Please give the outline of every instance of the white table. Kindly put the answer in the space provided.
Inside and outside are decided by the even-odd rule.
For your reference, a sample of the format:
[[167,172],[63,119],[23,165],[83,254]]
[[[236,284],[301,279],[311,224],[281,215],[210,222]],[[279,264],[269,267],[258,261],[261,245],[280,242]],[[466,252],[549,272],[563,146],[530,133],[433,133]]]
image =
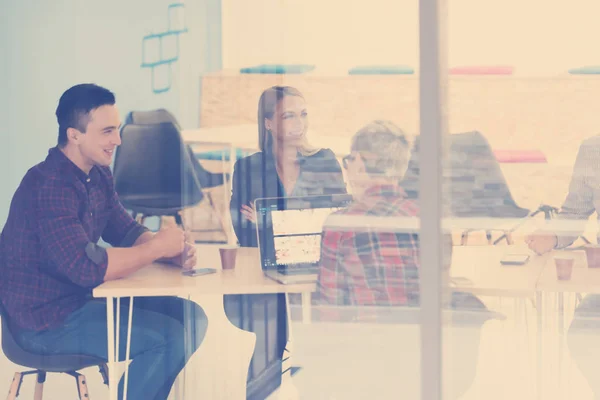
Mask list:
[[[451,277],[464,277],[470,280],[473,284],[452,284],[452,289],[483,295],[515,297],[526,297],[535,296],[537,316],[536,371],[536,385],[538,397],[541,400],[543,385],[542,379],[543,353],[543,311],[542,306],[543,302],[542,294],[538,289],[537,283],[551,257],[550,253],[541,256],[533,254],[526,246],[514,245],[510,246],[454,246],[451,273]],[[530,258],[527,264],[520,266],[504,266],[499,262],[505,254],[529,254]]]
[[[538,309],[538,339],[541,337],[541,303],[537,294],[536,284],[551,256],[547,255],[539,256],[534,254],[525,246],[514,245],[508,246],[486,246],[455,246],[453,250],[451,266],[449,273],[450,285],[451,290],[466,292],[482,295],[523,298],[528,298],[536,296],[540,305]],[[296,323],[290,333],[293,342],[292,357],[295,348],[306,349],[311,354],[316,350],[309,346],[329,340],[327,338],[319,338],[315,341],[304,340],[304,344],[295,339],[305,339],[307,331],[314,335],[320,329],[331,330],[330,326],[326,323],[316,327]],[[504,266],[499,262],[506,254],[530,254],[530,260],[525,266]],[[354,332],[360,329],[368,331],[372,334],[376,326],[370,325],[353,324],[351,335],[358,336]],[[290,389],[285,389],[285,394],[292,393],[297,397],[296,389],[304,389],[311,383],[303,380]],[[541,341],[538,340],[537,352],[538,371],[541,371],[542,355]],[[414,373],[412,370],[402,371],[405,365],[401,363],[394,365],[398,367],[396,374]],[[536,385],[540,394],[542,385],[542,374],[538,373]],[[394,329],[403,329],[406,334],[410,336],[410,327],[400,327],[394,326]],[[339,341],[341,336],[335,334],[328,338],[333,342]],[[418,343],[418,338],[418,328],[413,339],[408,343]],[[418,364],[418,351],[413,355],[416,361],[410,365]],[[445,345],[443,351],[455,350],[449,345]],[[303,354],[297,357],[301,363],[307,357]],[[338,349],[332,349],[332,357]],[[393,369],[390,378],[395,375]],[[341,358],[347,363],[349,359]],[[417,372],[415,379],[419,380]],[[418,314],[420,310],[414,310]]]
[[[520,297],[529,297],[535,295],[537,290],[536,285],[550,255],[539,256],[532,253],[526,246],[516,245],[509,246],[455,246],[453,250],[452,261],[450,273],[452,289],[482,295]],[[529,262],[522,266],[506,266],[499,263],[506,254],[526,254],[530,256]],[[466,278],[472,283],[465,283],[451,278]]]
[[[558,298],[559,322],[558,326],[560,335],[564,333],[564,293],[581,293],[600,294],[600,268],[588,268],[586,256],[584,250],[577,250],[575,251],[555,251],[550,254],[547,262],[540,276],[536,285],[537,289],[540,293],[556,293]],[[566,281],[558,280],[555,264],[553,260],[555,256],[560,256],[565,255],[574,258],[574,264],[571,279]]]
[[[315,290],[315,282],[293,285],[283,285],[265,277],[261,271],[257,249],[245,248],[238,253],[236,269],[231,271],[220,271],[216,274],[193,278],[181,276],[179,269],[167,265],[153,264],[124,279],[104,283],[94,290],[94,297],[107,298],[110,400],[116,400],[118,378],[115,367],[119,338],[114,335],[114,311],[112,305],[114,299],[142,296],[176,296],[189,299],[200,305],[206,313],[209,323],[206,336],[201,346],[188,364],[189,370],[195,370],[197,365],[204,365],[202,373],[193,376],[194,398],[227,399],[243,399],[245,395],[248,368],[255,344],[255,334],[236,328],[227,318],[223,306],[223,294],[309,293]],[[453,289],[484,295],[520,297],[533,296],[536,292],[536,283],[549,256],[533,256],[527,265],[519,267],[500,266],[500,260],[505,254],[530,253],[526,248],[517,246],[456,246],[453,251],[451,277],[468,279],[468,283],[460,282],[452,285]],[[198,254],[203,266],[221,268],[217,246],[198,245]],[[541,332],[540,321],[537,332]],[[123,340],[131,341],[129,336]]]
[[[543,271],[538,281],[537,286],[538,290],[547,292],[566,293],[589,293],[600,294],[600,268],[588,268],[586,256],[584,250],[578,250],[574,251],[556,251],[550,254],[550,258]],[[574,258],[574,265],[572,275],[570,280],[562,281],[557,279],[556,268],[553,258],[558,255],[566,255]]]
[[[565,345],[565,304],[564,297],[566,293],[581,294],[579,293],[600,294],[600,268],[588,268],[586,253],[582,250],[575,251],[554,251],[550,256],[537,283],[537,290],[541,293],[555,293],[557,297],[558,307],[558,369],[559,377],[562,373],[563,356]],[[574,258],[574,265],[571,278],[570,280],[562,281],[557,278],[556,266],[553,260],[555,256],[561,255],[566,255]]]
[[[131,327],[131,321],[133,298],[137,296],[174,296],[190,299],[202,307],[209,321],[205,338],[201,346],[190,360],[187,367],[192,371],[201,366],[201,371],[185,384],[187,390],[193,385],[193,398],[218,399],[245,399],[248,367],[254,350],[256,334],[238,329],[226,317],[223,302],[223,295],[230,294],[301,293],[314,291],[315,284],[282,285],[264,276],[260,268],[257,250],[248,248],[239,249],[235,270],[221,271],[218,246],[198,245],[199,260],[202,266],[220,268],[216,274],[197,277],[185,277],[180,274],[181,270],[172,266],[153,264],[140,270],[124,279],[107,282],[94,289],[93,296],[107,299],[108,353],[110,400],[116,400],[118,379],[116,371],[116,356],[120,338],[115,336],[113,299],[131,298],[128,328]],[[128,329],[127,343],[130,344],[130,329]],[[125,355],[129,358],[129,344]],[[119,327],[117,318],[117,333]],[[128,377],[126,369],[126,383]]]

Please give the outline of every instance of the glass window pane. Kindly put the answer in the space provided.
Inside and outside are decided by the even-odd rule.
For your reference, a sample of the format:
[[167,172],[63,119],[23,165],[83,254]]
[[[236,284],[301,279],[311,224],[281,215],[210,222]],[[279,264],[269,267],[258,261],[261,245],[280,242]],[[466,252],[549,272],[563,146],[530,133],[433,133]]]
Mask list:
[[[596,29],[589,16],[598,11],[595,3],[583,0],[576,3],[558,2],[551,4],[509,2],[488,7],[476,2],[448,3],[448,98],[449,126],[443,174],[449,192],[450,224],[454,240],[449,288],[476,296],[491,315],[481,326],[475,381],[463,398],[545,398],[596,398],[599,392],[595,386],[592,343],[597,337],[596,296],[597,286],[593,265],[597,233],[595,193],[596,127],[596,74],[597,54],[588,50],[594,44],[586,37]],[[445,343],[444,352],[463,353],[461,346]],[[570,21],[568,31],[558,32],[554,26]],[[445,334],[457,328],[454,324],[445,328]]]

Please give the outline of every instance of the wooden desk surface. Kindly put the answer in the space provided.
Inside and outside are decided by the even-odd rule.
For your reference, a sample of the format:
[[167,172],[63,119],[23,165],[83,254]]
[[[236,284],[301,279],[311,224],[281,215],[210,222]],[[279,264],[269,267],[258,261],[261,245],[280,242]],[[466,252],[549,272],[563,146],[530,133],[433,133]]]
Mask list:
[[[564,292],[587,293],[600,294],[600,268],[588,268],[585,252],[582,249],[577,251],[556,251],[551,254],[539,279],[537,285],[538,290],[544,292]],[[571,279],[567,281],[558,281],[554,259],[554,256],[566,255],[574,257],[575,261]]]
[[[260,267],[259,255],[257,248],[239,248],[235,269],[222,271],[220,261],[218,245],[198,245],[198,268],[207,267],[217,268],[217,273],[198,277],[182,277],[180,268],[161,264],[152,264],[123,279],[107,282],[94,289],[93,293],[95,297],[163,296],[214,294],[251,294],[311,292],[315,290],[315,283],[284,285],[265,277]],[[452,266],[450,273],[451,279],[456,277],[451,284],[452,289],[485,295],[493,295],[530,296],[539,286],[538,280],[544,271],[545,282],[557,281],[554,268],[544,269],[549,260],[553,260],[551,254],[540,256],[534,255],[525,246],[456,246],[453,251]],[[589,284],[593,286],[593,277],[598,282],[596,291],[600,292],[600,270],[589,270],[585,267],[585,271],[574,272],[574,279],[569,283],[557,283],[563,287],[575,287],[580,291],[577,277],[582,276],[582,280],[590,279]],[[530,254],[530,260],[525,266],[503,266],[499,262],[505,254]],[[459,278],[466,278],[469,282],[462,282]],[[548,283],[542,290],[550,290]]]
[[[549,254],[541,256],[533,254],[526,246],[517,245],[509,246],[454,246],[453,251],[452,264],[450,275],[452,289],[483,295],[531,296],[536,290],[536,284],[547,262],[551,258]],[[507,254],[528,254],[530,258],[527,264],[520,266],[505,266],[499,262]],[[454,278],[467,278],[470,282],[464,283]]]
[[218,273],[196,277],[188,277],[181,275],[181,269],[176,267],[162,264],[152,264],[125,278],[104,283],[93,290],[94,297],[164,296],[215,294],[254,294],[311,292],[315,290],[315,283],[284,285],[265,277],[260,267],[258,248],[242,248],[238,250],[235,269],[222,271],[218,246],[214,245],[198,245],[198,263],[197,268],[207,267],[216,268]]

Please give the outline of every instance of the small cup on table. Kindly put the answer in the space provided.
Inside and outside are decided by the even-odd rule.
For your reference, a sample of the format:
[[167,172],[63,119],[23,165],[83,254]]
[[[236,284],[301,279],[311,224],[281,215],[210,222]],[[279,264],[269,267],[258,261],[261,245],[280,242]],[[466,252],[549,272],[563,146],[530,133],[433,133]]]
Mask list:
[[571,279],[574,262],[574,260],[572,257],[564,256],[557,256],[554,258],[556,266],[557,279],[564,281]]
[[232,245],[224,245],[219,248],[220,256],[223,270],[231,270],[235,269],[238,246]]
[[584,248],[586,255],[587,264],[589,268],[600,268],[600,247],[599,245],[595,245],[589,244],[591,245],[586,245]]

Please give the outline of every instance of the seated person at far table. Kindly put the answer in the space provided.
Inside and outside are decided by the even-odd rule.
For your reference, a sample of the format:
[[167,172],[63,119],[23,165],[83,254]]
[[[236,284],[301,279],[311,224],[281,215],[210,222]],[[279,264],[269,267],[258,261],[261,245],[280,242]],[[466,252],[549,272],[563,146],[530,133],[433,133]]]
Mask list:
[[[184,268],[193,268],[196,262],[195,248],[186,241],[185,233],[177,227],[166,228],[155,234],[133,220],[121,204],[115,189],[110,167],[114,150],[121,142],[119,127],[121,123],[114,96],[109,90],[92,84],[79,84],[63,92],[56,110],[58,125],[58,145],[50,149],[45,160],[29,169],[13,196],[8,218],[0,237],[0,299],[8,315],[8,322],[17,341],[25,350],[42,355],[84,354],[107,360],[107,301],[92,298],[92,290],[104,282],[122,278],[158,260],[170,262]],[[129,399],[166,400],[175,379],[204,337],[207,321],[202,309],[193,303],[174,297],[135,298],[131,338],[128,390]],[[129,306],[121,301],[119,337],[127,337]],[[184,323],[188,314],[193,318],[191,352],[186,349]],[[127,340],[120,340],[120,360],[124,357]],[[115,247],[105,248],[98,245],[100,238]],[[123,378],[119,385],[119,399],[123,398]]]
[[258,139],[260,151],[236,162],[233,175],[230,209],[233,226],[240,245],[244,247],[258,247],[254,202],[257,198],[278,197],[290,197],[335,194],[346,194],[346,189],[341,168],[332,150],[313,146],[309,143],[308,136],[309,119],[306,102],[301,92],[290,86],[275,86],[265,90],[260,97],[258,107]]
[[[595,136],[585,140],[580,146],[576,160],[567,196],[557,216],[558,220],[574,221],[575,226],[569,228],[569,233],[559,233],[546,230],[540,230],[527,237],[526,241],[532,251],[542,254],[570,246],[580,236],[589,217],[596,211],[600,219],[600,149],[600,136]],[[567,340],[572,358],[588,381],[597,399],[600,399],[600,382],[597,367],[597,362],[600,352],[595,350],[598,337],[600,337],[600,295],[589,294],[583,299],[577,308],[567,336]]]
[[[567,221],[582,222],[570,228],[568,233],[560,233],[541,230],[535,232],[525,239],[531,250],[539,254],[543,254],[553,250],[566,248],[574,242],[581,234],[589,217],[596,211],[600,221],[600,168],[600,136],[594,136],[584,141],[579,148],[567,196],[557,216],[558,219]],[[578,232],[574,232],[573,228],[579,228]]]
[[[310,361],[319,359],[320,371],[333,370],[322,384],[318,375],[303,378],[299,375],[295,382],[300,392],[311,392],[315,386],[332,398],[391,398],[401,390],[405,398],[418,398],[419,378],[418,364],[420,359],[418,333],[420,328],[417,308],[420,304],[419,284],[420,254],[418,231],[402,225],[402,221],[415,222],[419,219],[419,208],[416,202],[407,198],[399,183],[406,171],[410,155],[410,145],[403,132],[390,121],[374,121],[357,132],[352,140],[351,153],[343,159],[354,199],[351,205],[330,215],[324,223],[318,281],[312,309],[314,324],[299,327],[294,335],[294,349],[307,374],[311,373]],[[458,398],[471,386],[476,374],[481,327],[492,315],[478,298],[466,293],[454,293],[444,297],[444,307],[453,310],[443,315],[450,316],[452,326],[443,329],[444,397],[450,399]],[[451,257],[451,237],[445,234],[444,247],[445,264],[442,270],[447,283]],[[302,331],[310,332],[311,326],[327,328],[326,338],[301,335]],[[338,352],[333,359],[319,354]],[[340,345],[332,350],[333,339]],[[455,326],[460,329],[459,334],[452,330]]]
[[[359,130],[352,140],[351,153],[343,158],[343,165],[347,172],[354,199],[353,203],[347,208],[331,214],[325,222],[321,250],[321,262],[317,292],[314,297],[315,304],[345,306],[351,305],[376,306],[419,306],[419,236],[408,229],[390,229],[390,220],[397,218],[418,220],[419,208],[415,201],[407,198],[399,184],[407,169],[411,151],[409,143],[402,130],[389,121],[374,121]],[[454,293],[447,301],[452,308],[464,308],[485,309],[484,305],[476,297],[462,293]],[[445,255],[444,280],[448,282],[452,247],[450,235],[445,235]],[[384,224],[377,228],[379,222]]]

